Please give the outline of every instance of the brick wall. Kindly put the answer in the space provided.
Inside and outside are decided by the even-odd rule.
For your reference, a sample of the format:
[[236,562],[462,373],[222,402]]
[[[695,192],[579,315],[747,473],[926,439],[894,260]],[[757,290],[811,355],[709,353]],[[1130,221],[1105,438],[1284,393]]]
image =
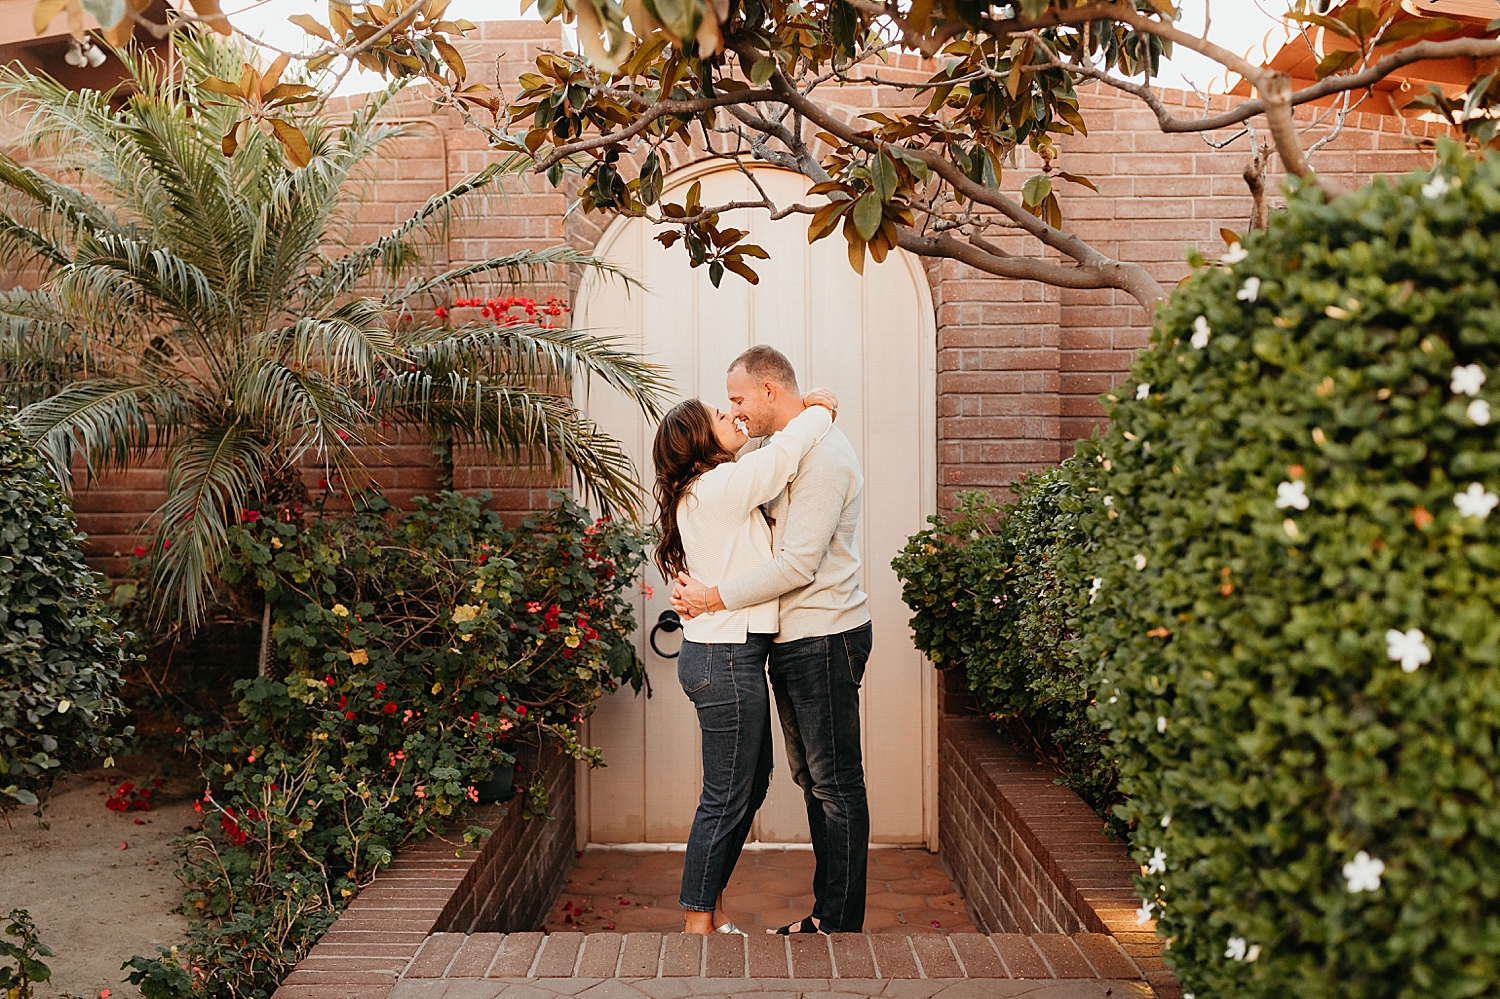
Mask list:
[[1160,958],[1162,943],[1155,935],[1154,921],[1138,925],[1135,912],[1140,903],[1132,879],[1138,870],[1122,843],[1106,838],[1099,817],[1071,790],[1056,783],[1056,773],[1000,738],[986,720],[944,714],[939,727],[939,824],[942,853],[980,931],[994,933],[1103,933],[1113,935],[1142,970],[1158,996],[1178,995],[1176,983]]
[[562,887],[574,861],[575,762],[551,752],[543,758],[552,810],[551,820],[522,820],[520,802],[477,809],[469,822],[493,829],[480,848],[457,851],[448,840],[428,839],[399,851],[393,862],[349,906],[278,988],[274,999],[383,999],[428,935],[441,932],[522,931],[536,928]]
[[[950,509],[957,491],[972,489],[1002,490],[1020,474],[1054,464],[1103,417],[1097,396],[1121,381],[1134,353],[1149,342],[1146,312],[1123,292],[1064,290],[982,274],[958,263],[933,260],[926,263],[937,319],[939,506]],[[1141,263],[1168,288],[1188,272],[1184,257],[1189,244],[1218,253],[1220,228],[1246,229],[1251,202],[1241,174],[1249,158],[1248,137],[1216,151],[1196,135],[1162,135],[1153,116],[1132,98],[1095,84],[1079,92],[1090,134],[1061,138],[1061,168],[1092,177],[1100,193],[1063,183],[1059,192],[1068,226],[1108,254]],[[448,112],[433,113],[414,90],[387,109],[386,118],[406,123],[411,133],[385,150],[349,236],[362,241],[382,234],[444,187],[495,160],[482,135]],[[530,174],[506,180],[433,251],[437,262],[458,264],[491,255],[562,244],[590,250],[603,232],[603,218],[565,210],[575,197]],[[1314,166],[1348,186],[1377,174],[1406,171],[1430,159],[1410,142],[1436,127],[1386,115],[1353,114],[1339,138],[1313,155]],[[130,531],[159,501],[159,471],[145,470],[95,484],[78,506],[82,528],[94,536],[88,550],[98,567],[117,573],[134,541]],[[476,80],[499,83],[508,93],[543,48],[561,46],[559,27],[532,21],[487,22],[462,47]],[[454,470],[457,488],[494,490],[501,509],[520,511],[542,507],[548,480],[461,454]],[[437,485],[433,461],[422,442],[406,441],[376,464],[377,476],[399,504]],[[892,108],[893,94],[854,84],[836,92],[846,118],[875,106]],[[1024,152],[1003,177],[1003,188],[1014,193],[1036,168],[1036,158]],[[903,53],[881,75],[917,80],[931,68]],[[1163,89],[1160,96],[1181,116],[1200,114],[1201,105],[1191,93]],[[1037,253],[1035,241],[1011,235],[995,237],[1010,252]],[[561,285],[538,288],[540,294],[572,290]],[[1211,111],[1229,106],[1223,97],[1212,99]],[[1279,168],[1273,157],[1266,174],[1274,181]],[[1313,108],[1299,116],[1310,126]]]

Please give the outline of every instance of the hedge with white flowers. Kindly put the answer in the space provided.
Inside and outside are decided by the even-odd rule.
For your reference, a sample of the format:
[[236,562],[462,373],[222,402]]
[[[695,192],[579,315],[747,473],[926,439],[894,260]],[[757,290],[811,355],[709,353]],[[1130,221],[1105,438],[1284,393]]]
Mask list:
[[1097,499],[1075,525],[1085,537],[1055,568],[1073,587],[1075,652],[1097,666],[1092,716],[1107,735],[1142,876],[1143,913],[1171,943],[1165,954],[1187,991],[1201,997],[1444,997],[1500,995],[1500,521],[1500,425],[1490,423],[1490,405],[1500,399],[1500,159],[1474,160],[1447,146],[1434,169],[1371,185],[1329,204],[1315,190],[1296,190],[1270,224],[1184,283],[1159,313],[1154,342],[1109,400],[1110,429],[1080,453],[1096,474]]

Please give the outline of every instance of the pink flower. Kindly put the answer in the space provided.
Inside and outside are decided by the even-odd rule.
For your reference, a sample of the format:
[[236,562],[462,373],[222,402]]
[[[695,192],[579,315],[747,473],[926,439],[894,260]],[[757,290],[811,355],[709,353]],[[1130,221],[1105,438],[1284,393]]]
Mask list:
[[133,550],[133,554],[137,557],[145,557],[149,549],[143,546],[136,546]]

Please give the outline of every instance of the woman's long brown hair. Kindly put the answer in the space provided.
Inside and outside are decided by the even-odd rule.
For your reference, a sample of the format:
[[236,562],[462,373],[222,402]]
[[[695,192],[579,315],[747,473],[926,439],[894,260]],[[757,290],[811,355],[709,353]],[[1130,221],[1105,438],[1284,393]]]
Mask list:
[[678,573],[688,571],[676,512],[680,503],[699,475],[736,456],[718,441],[711,416],[706,406],[698,399],[690,399],[677,404],[661,421],[653,443],[653,461],[656,473],[654,493],[657,504],[656,526],[658,534],[655,561],[665,580],[672,581]]

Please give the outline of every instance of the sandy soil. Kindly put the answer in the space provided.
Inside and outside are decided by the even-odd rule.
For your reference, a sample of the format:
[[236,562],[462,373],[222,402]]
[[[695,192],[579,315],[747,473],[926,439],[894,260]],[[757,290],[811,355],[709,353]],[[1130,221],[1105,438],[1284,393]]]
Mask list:
[[0,917],[15,907],[29,909],[42,939],[58,956],[45,960],[53,970],[52,980],[36,990],[41,998],[70,994],[89,997],[111,989],[110,999],[138,999],[139,991],[125,983],[121,965],[134,955],[155,956],[157,947],[178,944],[184,939],[186,919],[171,912],[180,902],[180,887],[172,873],[175,859],[170,840],[198,826],[191,802],[198,787],[193,779],[169,779],[150,811],[112,812],[105,808],[106,793],[124,780],[149,780],[156,774],[150,759],[123,760],[121,768],[87,773],[70,779],[54,794],[46,817],[51,829],[40,828],[34,816],[22,808],[11,813],[9,828],[0,820]]

